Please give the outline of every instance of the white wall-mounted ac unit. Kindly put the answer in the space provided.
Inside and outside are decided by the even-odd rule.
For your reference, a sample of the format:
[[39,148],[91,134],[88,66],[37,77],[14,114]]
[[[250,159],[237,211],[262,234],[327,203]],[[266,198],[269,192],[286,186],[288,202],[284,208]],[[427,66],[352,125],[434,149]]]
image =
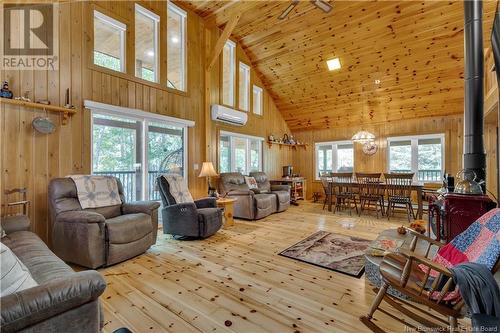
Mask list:
[[248,118],[245,112],[238,111],[222,105],[214,104],[211,107],[212,120],[226,123],[237,126],[242,126],[246,124]]

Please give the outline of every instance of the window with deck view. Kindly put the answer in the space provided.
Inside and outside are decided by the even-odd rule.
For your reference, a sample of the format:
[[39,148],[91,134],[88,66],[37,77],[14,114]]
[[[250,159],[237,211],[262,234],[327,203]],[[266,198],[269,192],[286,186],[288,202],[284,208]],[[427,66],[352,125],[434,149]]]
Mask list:
[[221,132],[219,139],[219,172],[240,172],[245,175],[253,171],[262,171],[263,164],[262,161],[262,148],[263,138],[247,136],[228,132]]
[[159,194],[156,190],[156,178],[163,173],[174,173],[183,175],[186,180],[187,175],[185,166],[186,160],[185,148],[187,143],[186,128],[181,125],[160,120],[129,116],[93,111],[92,116],[92,174],[109,175],[119,178],[123,185],[127,201],[144,199],[151,200],[160,200]]
[[236,44],[229,40],[224,46],[222,53],[222,104],[229,106],[234,106],[235,74],[235,52]]
[[398,173],[415,173],[415,179],[419,181],[430,182],[441,182],[444,171],[444,134],[436,134],[434,135],[427,135],[407,137],[396,137],[388,138],[388,150],[389,172]]
[[135,3],[135,66],[136,76],[145,80],[154,82],[158,82],[158,58],[159,60],[158,45],[159,33],[158,33],[160,18],[158,15]]
[[187,14],[186,12],[169,1],[167,5],[167,57],[167,86],[170,88],[182,91],[186,91],[187,87],[186,80],[186,30]]
[[94,37],[93,64],[116,71],[125,72],[125,40],[126,26],[125,24],[94,9]]
[[333,172],[353,172],[354,168],[354,154],[353,143],[350,141],[338,141],[334,142],[321,142],[315,144],[315,153],[316,157],[315,161],[316,167],[316,180],[322,175]]

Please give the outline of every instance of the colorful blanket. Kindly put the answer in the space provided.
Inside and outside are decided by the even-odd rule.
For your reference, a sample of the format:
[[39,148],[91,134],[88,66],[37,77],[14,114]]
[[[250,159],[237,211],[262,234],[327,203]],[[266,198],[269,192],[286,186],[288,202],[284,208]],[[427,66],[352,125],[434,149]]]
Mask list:
[[123,204],[119,194],[118,185],[115,177],[109,176],[81,175],[73,175],[69,176],[75,183],[77,190],[77,195],[82,209],[103,207]]

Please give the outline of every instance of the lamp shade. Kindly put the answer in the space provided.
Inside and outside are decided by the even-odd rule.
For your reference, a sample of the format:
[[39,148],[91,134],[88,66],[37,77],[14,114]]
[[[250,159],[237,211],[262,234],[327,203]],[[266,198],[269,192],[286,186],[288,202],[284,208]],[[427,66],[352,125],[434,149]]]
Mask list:
[[215,170],[213,165],[212,162],[203,162],[201,171],[199,175],[199,177],[213,177],[218,176],[218,175]]
[[360,131],[353,135],[353,136],[351,140],[355,142],[365,143],[374,141],[375,137],[375,135],[369,132],[365,131]]

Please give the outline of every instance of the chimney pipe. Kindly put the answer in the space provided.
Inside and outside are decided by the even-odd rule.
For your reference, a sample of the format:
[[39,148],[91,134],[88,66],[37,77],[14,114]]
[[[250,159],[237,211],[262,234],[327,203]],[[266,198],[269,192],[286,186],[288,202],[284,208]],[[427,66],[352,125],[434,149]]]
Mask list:
[[[486,158],[483,135],[484,129],[484,94],[483,90],[484,62],[483,40],[482,17],[482,0],[464,0],[464,7],[465,28],[464,33],[464,59],[465,65],[464,80],[465,86],[464,117],[464,157],[463,161],[464,169],[474,171],[477,175],[479,181],[486,181],[486,176],[485,172],[486,164]],[[486,193],[484,182],[483,184],[483,193]]]

